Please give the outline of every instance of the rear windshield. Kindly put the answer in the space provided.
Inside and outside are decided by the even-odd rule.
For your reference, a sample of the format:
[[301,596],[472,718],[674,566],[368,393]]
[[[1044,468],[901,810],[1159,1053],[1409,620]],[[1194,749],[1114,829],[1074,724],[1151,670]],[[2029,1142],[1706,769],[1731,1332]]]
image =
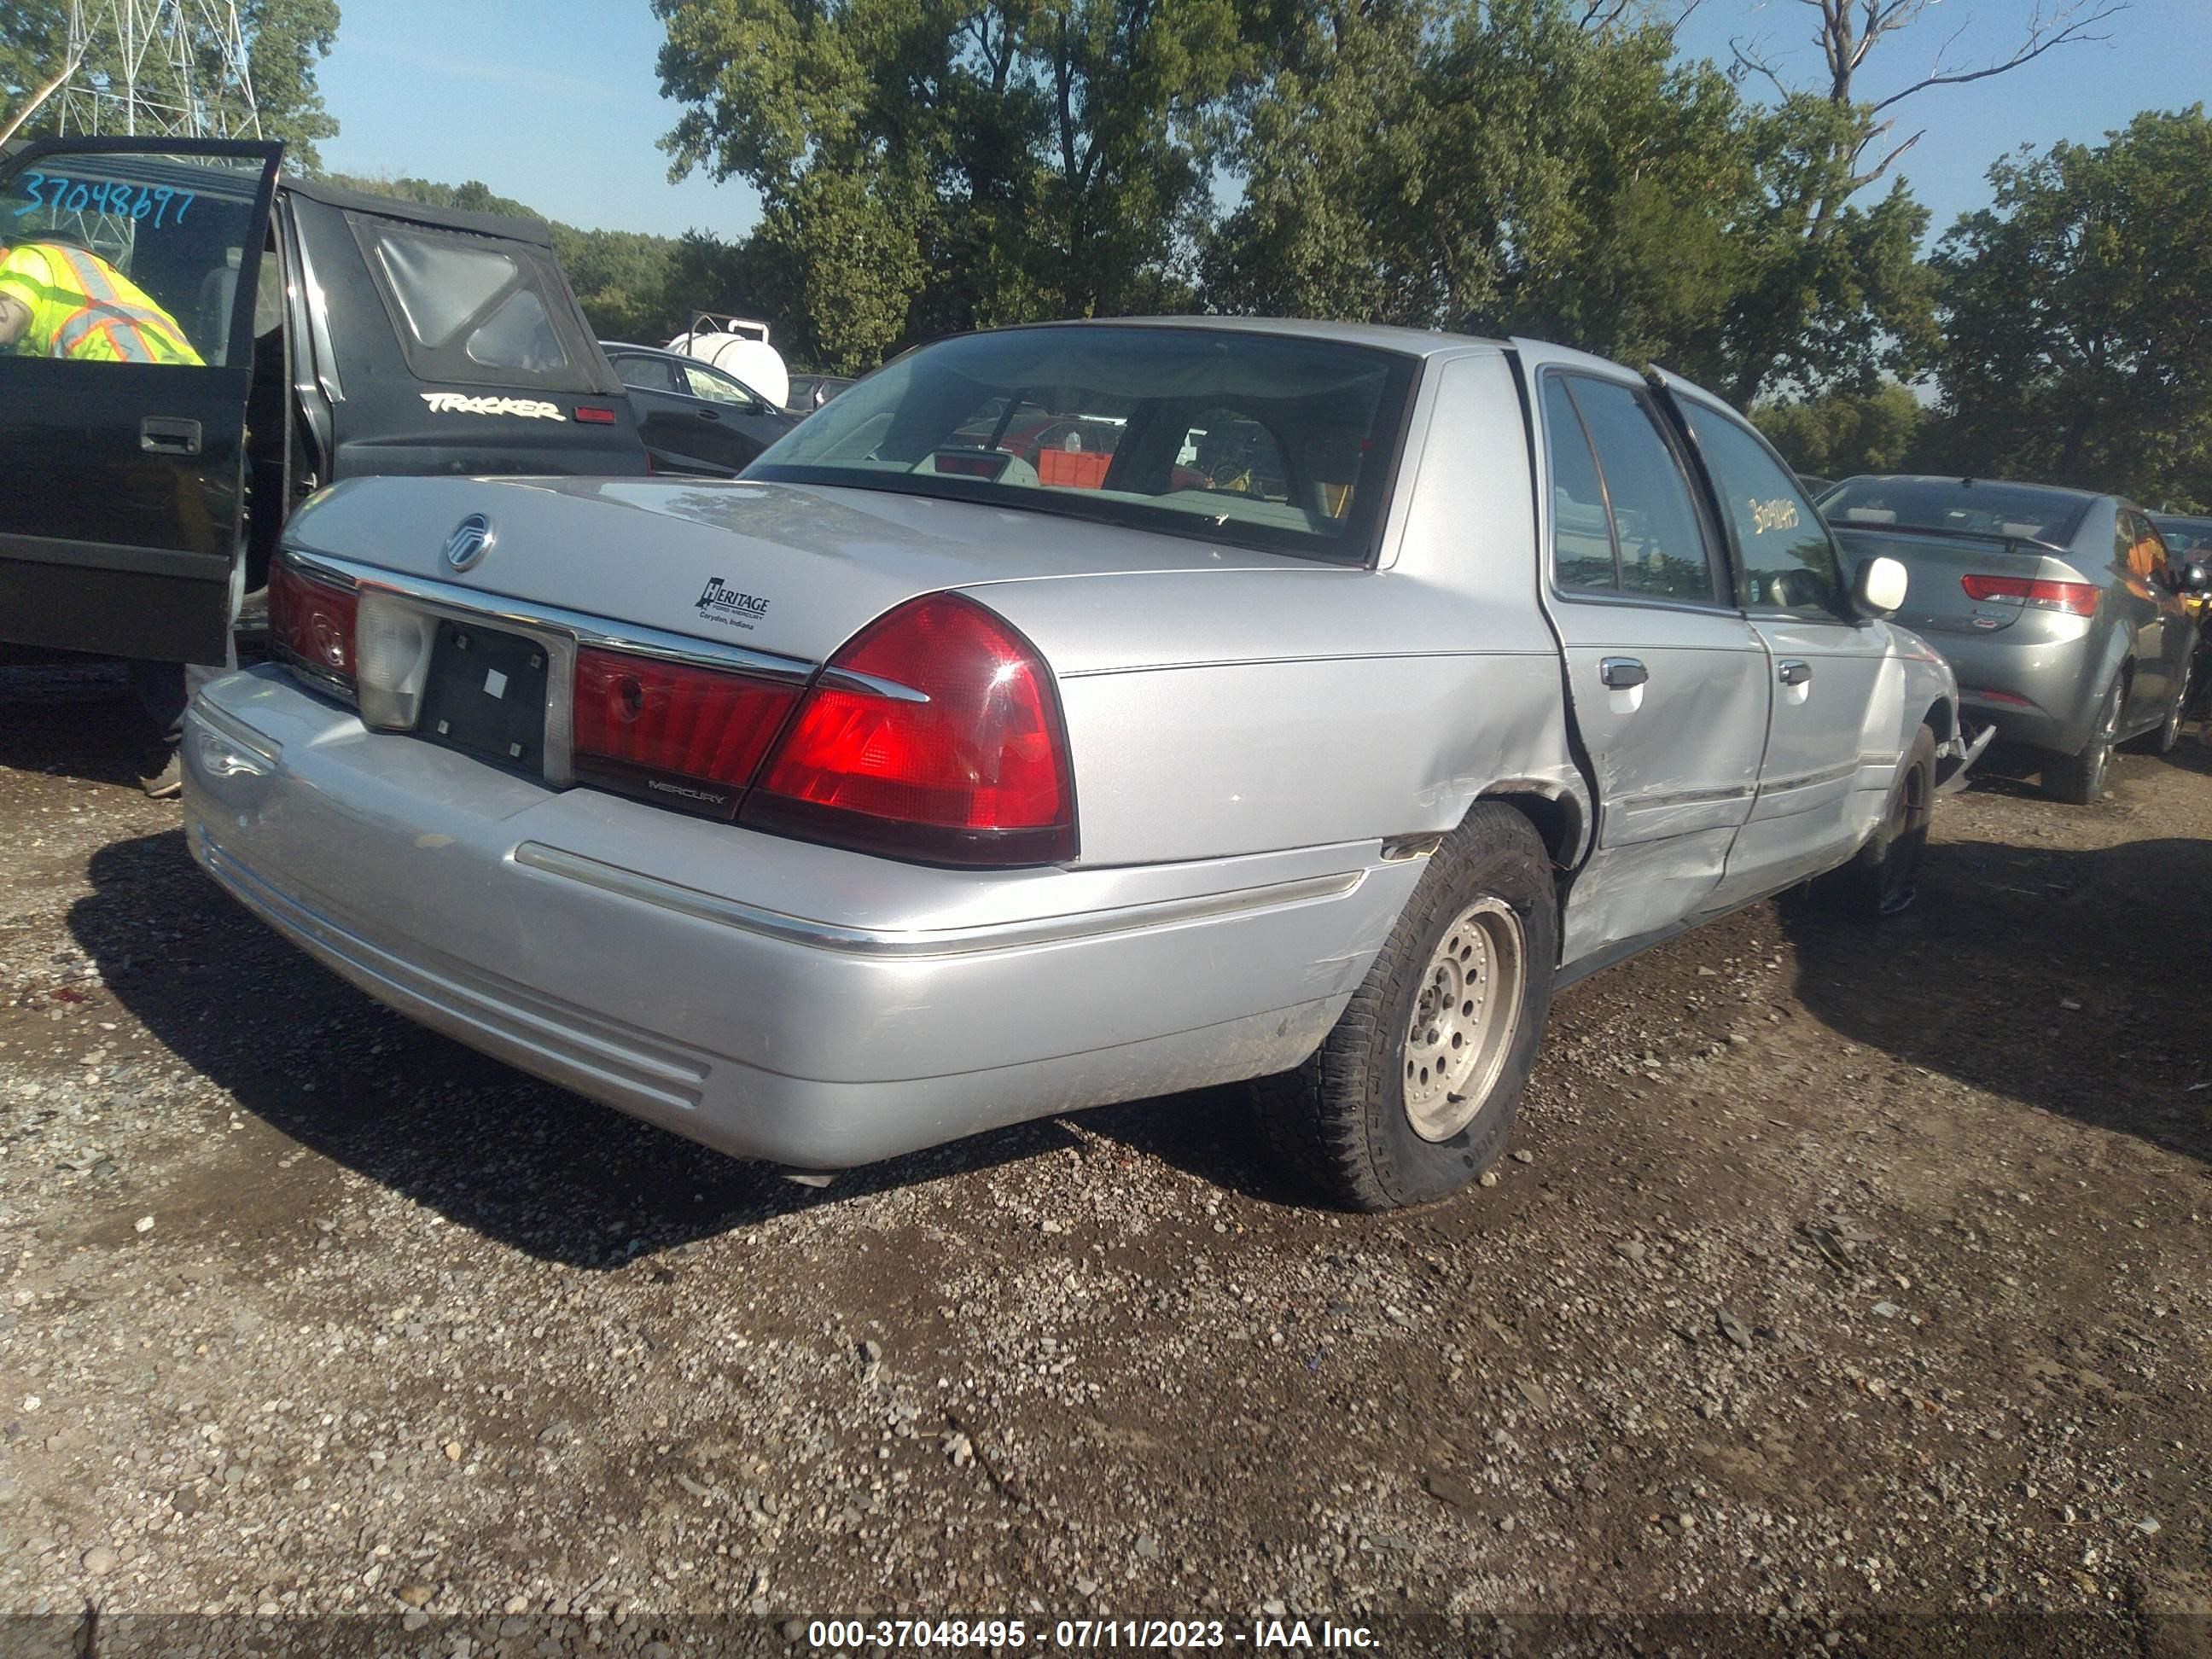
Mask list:
[[2027,486],[1945,479],[1876,477],[1846,480],[1820,499],[1821,514],[1833,526],[1844,529],[1892,526],[1997,538],[2028,538],[2063,546],[2069,543],[2088,506],[2087,499]]
[[2170,551],[2178,557],[2201,558],[2212,553],[2212,518],[2185,518],[2153,514],[2151,520]]
[[747,477],[876,489],[1060,513],[1136,528],[1343,562],[1365,562],[1379,527],[1415,362],[1410,356],[1337,343],[1230,331],[1088,325],[1016,329],[963,337],[915,351],[836,397],[748,467]]

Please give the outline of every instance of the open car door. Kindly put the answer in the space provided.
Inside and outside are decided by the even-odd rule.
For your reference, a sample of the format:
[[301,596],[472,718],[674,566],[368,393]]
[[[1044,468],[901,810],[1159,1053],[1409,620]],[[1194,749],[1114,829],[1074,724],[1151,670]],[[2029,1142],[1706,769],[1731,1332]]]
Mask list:
[[256,286],[282,146],[276,143],[159,138],[62,137],[28,144],[0,167],[0,641],[153,659],[221,664],[227,655],[240,559],[246,407],[252,377]]

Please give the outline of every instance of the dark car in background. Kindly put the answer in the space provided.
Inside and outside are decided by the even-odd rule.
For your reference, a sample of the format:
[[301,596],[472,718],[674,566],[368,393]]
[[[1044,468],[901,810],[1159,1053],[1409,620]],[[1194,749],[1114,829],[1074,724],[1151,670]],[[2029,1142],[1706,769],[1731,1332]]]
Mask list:
[[2143,510],[2118,496],[2030,483],[1913,475],[1850,477],[1834,485],[1818,504],[1849,556],[1894,557],[1910,571],[1908,594],[1895,619],[1923,636],[1955,669],[1966,716],[1993,726],[1999,738],[2039,752],[2045,788],[2063,800],[2083,805],[2100,798],[2112,748],[2130,737],[2153,732],[2160,753],[2170,750],[2179,736],[2191,671],[2195,629],[2184,598],[2204,586],[2203,567],[2175,560]]
[[[2155,513],[2148,515],[2176,561],[2212,566],[2212,516]],[[2187,595],[2187,604],[2198,628],[2195,667],[2191,678],[2190,701],[2193,712],[2208,707],[2208,697],[2212,697],[2212,593],[2198,592]],[[2212,744],[2212,726],[2200,729],[2203,740]]]
[[547,225],[349,191],[284,174],[277,142],[69,137],[24,144],[0,161],[0,242],[79,250],[135,287],[186,348],[171,362],[114,362],[58,349],[0,354],[0,643],[155,661],[221,665],[235,628],[254,629],[277,533],[299,504],[323,486],[360,475],[642,474],[647,466],[629,410],[555,258]]
[[2212,517],[2184,515],[2170,513],[2152,513],[2148,515],[2172,552],[2177,557],[2202,562],[2212,557]]
[[796,424],[799,417],[775,405],[726,371],[678,352],[618,342],[602,342],[602,347],[627,391],[655,472],[696,472],[719,477],[733,476]]

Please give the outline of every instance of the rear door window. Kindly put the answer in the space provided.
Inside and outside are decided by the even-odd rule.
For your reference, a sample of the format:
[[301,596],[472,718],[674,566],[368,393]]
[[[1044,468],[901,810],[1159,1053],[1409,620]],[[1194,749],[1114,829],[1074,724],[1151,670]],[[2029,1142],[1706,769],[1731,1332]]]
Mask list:
[[574,308],[550,252],[531,244],[349,213],[348,218],[396,330],[410,368],[420,380],[581,392],[595,390],[588,347],[580,337]]
[[1616,591],[1624,596],[1706,605],[1717,601],[1712,562],[1686,473],[1646,395],[1632,387],[1584,376],[1547,376],[1545,398],[1548,447],[1553,453],[1555,573],[1562,588]]
[[1602,488],[1587,435],[1562,377],[1549,374],[1543,381],[1547,445],[1550,461],[1554,577],[1560,588],[1588,592],[1617,592],[1620,583]]
[[664,359],[633,355],[617,355],[611,359],[619,378],[627,387],[660,392],[674,392],[679,390],[675,374],[675,366]]

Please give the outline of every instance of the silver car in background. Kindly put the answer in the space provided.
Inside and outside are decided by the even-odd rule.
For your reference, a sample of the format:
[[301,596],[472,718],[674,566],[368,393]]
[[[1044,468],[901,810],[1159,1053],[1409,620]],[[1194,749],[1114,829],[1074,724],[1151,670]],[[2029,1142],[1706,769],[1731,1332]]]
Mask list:
[[1875,476],[1844,479],[1821,497],[1820,508],[1851,556],[1895,558],[1911,574],[1908,597],[1897,619],[1926,637],[1954,666],[1969,720],[1992,726],[1998,738],[2042,752],[2045,787],[2061,800],[2084,805],[2100,797],[2112,748],[2136,735],[2154,732],[2160,753],[2171,751],[2180,733],[2191,670],[2194,628],[2185,595],[2203,586],[2203,573],[2173,559],[2144,511],[2119,497],[2043,485],[1930,476]]
[[1383,1208],[1451,1193],[1500,1156],[1556,986],[1823,872],[1870,917],[1905,901],[1936,792],[1964,765],[1953,676],[1925,643],[1882,619],[1904,598],[1902,570],[1875,558],[1847,582],[1820,517],[1755,428],[1696,387],[1558,348],[1354,325],[1164,319],[1011,329],[944,341],[902,357],[814,413],[735,481],[412,478],[334,488],[295,517],[272,584],[272,627],[286,660],[216,682],[194,702],[185,749],[190,845],[224,888],[372,995],[486,1051],[723,1151],[819,1172],[1091,1105],[1271,1075],[1264,1119],[1275,1142],[1341,1202]]

